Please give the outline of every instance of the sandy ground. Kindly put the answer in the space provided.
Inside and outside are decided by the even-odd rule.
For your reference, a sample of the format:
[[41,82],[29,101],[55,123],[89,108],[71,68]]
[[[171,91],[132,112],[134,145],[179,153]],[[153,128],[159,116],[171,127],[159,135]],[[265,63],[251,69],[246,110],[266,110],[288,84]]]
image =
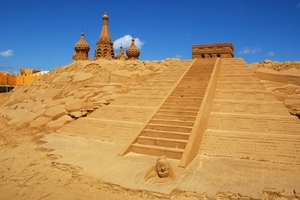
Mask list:
[[[19,129],[6,125],[7,120],[1,116],[0,119],[0,199],[90,199],[126,199],[130,200],[141,199],[170,199],[169,195],[150,193],[146,191],[138,191],[121,188],[121,187],[102,182],[95,178],[81,174],[82,169],[73,165],[63,164],[54,161],[60,157],[51,153],[52,149],[41,147],[46,143],[40,139],[51,132],[36,130],[32,128],[25,128]],[[198,199],[196,194],[191,195],[179,193],[173,195],[172,199]],[[7,94],[0,94],[0,106],[7,100]]]
[[155,195],[140,191],[127,191],[120,188],[116,188],[108,184],[103,183],[91,177],[80,175],[81,169],[70,165],[60,164],[53,161],[58,158],[54,154],[47,155],[52,150],[41,147],[43,143],[39,138],[48,133],[29,129],[17,129],[5,126],[6,120],[0,117],[0,149],[0,181],[0,199],[141,199],[141,197],[156,199]]
[[[139,189],[127,189],[115,184],[111,184],[103,181],[98,177],[88,173],[80,165],[68,164],[77,161],[71,160],[67,161],[57,154],[68,154],[72,153],[73,149],[68,150],[60,140],[51,140],[53,133],[41,131],[29,128],[18,129],[6,126],[7,120],[0,116],[0,199],[83,199],[101,199],[116,200],[123,199],[127,200],[150,199],[171,199],[175,200],[206,199],[253,199],[245,196],[241,196],[237,193],[233,194],[226,192],[220,193],[212,198],[208,198],[204,193],[203,195],[193,192],[189,192],[182,190],[174,190],[170,195]],[[281,194],[276,192],[276,194],[273,189],[269,192],[264,192],[264,199],[286,199],[291,200],[300,198],[293,195],[295,194]],[[60,152],[55,153],[57,150],[46,147],[60,143]],[[216,167],[220,166],[216,159],[209,168],[212,166]],[[77,155],[75,156],[69,156],[69,158],[78,158],[83,155]],[[47,138],[54,144],[46,143]],[[212,176],[207,169],[207,176]],[[239,168],[232,168],[238,170],[241,166],[235,165]],[[193,184],[194,188],[199,185]],[[72,136],[62,136],[63,138]],[[222,169],[228,168],[223,166]],[[217,171],[213,168],[212,171]],[[231,174],[235,175],[233,171]],[[222,161],[222,164],[226,163]],[[233,190],[238,188],[232,188]],[[261,199],[256,197],[255,199]]]
[[102,182],[95,178],[82,174],[82,169],[73,165],[63,164],[54,161],[60,157],[50,153],[53,150],[42,147],[45,142],[39,139],[49,133],[27,128],[17,130],[12,127],[8,127],[4,124],[8,121],[0,116],[0,199],[89,199],[110,199],[114,200],[123,199],[127,200],[148,199],[198,199],[202,196],[193,193],[189,194],[175,191],[172,196],[140,190],[131,190],[122,188],[118,186]]
[[[59,164],[52,162],[57,158],[53,155],[48,155],[51,150],[40,146],[45,143],[40,140],[48,132],[27,128],[19,129],[7,126],[7,120],[0,116],[0,199],[139,199],[139,194],[132,195],[128,193],[113,192],[113,188],[90,177],[78,175],[81,169],[72,166]],[[0,94],[0,106],[8,99],[8,94]]]

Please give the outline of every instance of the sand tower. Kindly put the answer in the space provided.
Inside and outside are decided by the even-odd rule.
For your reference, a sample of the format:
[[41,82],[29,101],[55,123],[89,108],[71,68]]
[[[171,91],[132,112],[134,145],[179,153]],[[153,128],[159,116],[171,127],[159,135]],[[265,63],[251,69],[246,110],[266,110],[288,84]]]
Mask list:
[[75,51],[75,53],[73,55],[73,60],[87,60],[88,58],[88,53],[90,49],[90,48],[89,44],[85,41],[84,37],[84,33],[82,31],[80,40],[76,43],[74,47]]
[[132,38],[132,42],[129,48],[127,49],[126,54],[129,60],[138,60],[138,58],[140,54],[140,52],[138,48],[136,47],[134,42],[135,40],[136,39]]
[[103,24],[101,33],[97,43],[96,44],[96,48],[94,56],[95,61],[97,59],[103,58],[104,59],[114,59],[114,53],[113,44],[111,40],[108,25],[108,16],[105,11],[103,18]]

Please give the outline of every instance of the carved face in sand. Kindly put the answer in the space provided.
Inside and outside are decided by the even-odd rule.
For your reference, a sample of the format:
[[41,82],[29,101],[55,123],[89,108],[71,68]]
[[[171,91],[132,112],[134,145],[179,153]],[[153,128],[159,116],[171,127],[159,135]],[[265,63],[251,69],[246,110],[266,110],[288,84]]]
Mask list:
[[169,177],[170,173],[169,172],[169,164],[165,158],[158,158],[157,160],[156,169],[158,176],[161,178]]
[[174,172],[167,160],[165,156],[161,156],[163,157],[158,158],[156,163],[155,166],[151,167],[151,168],[146,174],[144,178],[145,181],[151,184],[158,183],[166,183],[166,182],[174,180],[176,177]]

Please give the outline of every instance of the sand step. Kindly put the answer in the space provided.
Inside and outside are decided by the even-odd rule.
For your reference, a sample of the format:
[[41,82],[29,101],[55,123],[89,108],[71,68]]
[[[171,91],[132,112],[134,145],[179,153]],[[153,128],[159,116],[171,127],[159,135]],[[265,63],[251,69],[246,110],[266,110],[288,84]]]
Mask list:
[[165,106],[170,106],[183,108],[186,107],[196,107],[200,104],[197,102],[168,102],[163,105]]
[[184,110],[183,111],[180,107],[168,106],[162,106],[160,110],[157,112],[159,113],[172,112],[176,112],[177,114],[177,111],[180,111],[179,115],[180,114],[185,114],[183,113],[188,112],[190,114],[192,112],[196,113],[197,114],[199,110],[199,108],[191,107],[186,106]]
[[153,119],[162,120],[166,119],[173,120],[189,121],[194,121],[196,117],[196,114],[195,116],[185,115],[178,115],[162,114],[156,114],[153,118]]
[[203,94],[198,94],[200,93],[195,94],[191,94],[185,93],[186,94],[179,93],[177,94],[172,94],[172,96],[168,97],[173,99],[174,98],[180,99],[185,98],[187,99],[190,98],[201,98],[201,99],[203,98]]
[[201,88],[196,88],[182,87],[183,88],[179,88],[173,91],[172,94],[183,93],[192,94],[196,95],[194,94],[202,94],[206,91],[202,91],[205,89]]
[[188,139],[190,135],[189,133],[178,132],[174,131],[161,131],[146,129],[144,129],[141,134],[142,136],[155,137],[164,138],[177,139],[184,140],[188,140]]
[[202,97],[195,98],[191,97],[184,97],[182,94],[182,97],[171,97],[166,100],[165,103],[168,102],[168,103],[170,102],[174,102],[178,103],[183,102],[196,102],[201,103],[202,99]]
[[144,145],[136,143],[135,143],[130,146],[130,151],[141,154],[143,154],[155,156],[162,156],[164,155],[169,158],[177,159],[181,159],[184,149],[175,148],[171,148],[159,146],[148,145]]
[[170,97],[170,98],[175,97],[179,98],[180,96],[180,98],[187,97],[187,98],[191,97],[200,98],[201,96],[201,99],[204,95],[203,93],[197,92],[193,93],[185,92],[175,92],[171,94]]
[[183,110],[182,109],[182,108],[177,107],[177,110],[173,109],[174,110],[170,109],[168,109],[167,107],[164,109],[160,109],[158,113],[155,115],[169,115],[173,116],[176,115],[174,116],[182,115],[187,116],[196,117],[199,109],[195,108],[188,107]]
[[186,121],[175,119],[153,119],[149,122],[151,123],[160,124],[172,125],[179,126],[192,126],[194,125],[194,121]]
[[178,102],[187,101],[202,101],[203,97],[203,94],[201,97],[200,95],[194,96],[185,96],[185,94],[177,94],[177,96],[171,95],[173,96],[169,96],[168,100],[167,98],[165,102],[169,102],[174,101]]
[[192,129],[192,127],[190,126],[178,126],[174,125],[160,124],[154,123],[150,123],[144,128],[152,130],[165,131],[174,131],[179,132],[190,133]]
[[167,138],[153,137],[143,136],[139,136],[136,141],[136,143],[146,145],[159,146],[171,148],[176,148],[183,149],[186,147],[187,141],[188,140],[173,139]]
[[202,100],[202,98],[197,100],[189,99],[181,98],[183,99],[177,98],[179,99],[169,99],[165,101],[164,105],[173,104],[179,105],[189,103],[193,105],[195,104],[197,105],[201,104]]
[[183,81],[182,84],[178,85],[176,89],[175,87],[175,90],[182,88],[197,89],[205,87],[201,84],[204,80],[205,83],[205,79],[203,80],[202,78],[201,82],[199,79],[198,81],[186,80]]

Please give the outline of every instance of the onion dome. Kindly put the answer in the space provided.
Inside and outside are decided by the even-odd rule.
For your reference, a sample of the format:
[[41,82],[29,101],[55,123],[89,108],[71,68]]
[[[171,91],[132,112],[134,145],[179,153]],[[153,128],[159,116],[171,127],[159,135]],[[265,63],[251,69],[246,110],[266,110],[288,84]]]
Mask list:
[[127,49],[126,54],[129,60],[138,60],[138,58],[140,54],[140,52],[138,48],[136,47],[134,42],[135,40],[136,39],[132,38],[132,42],[129,48]]
[[76,43],[74,47],[75,51],[75,52],[72,57],[74,61],[75,60],[87,60],[88,58],[88,53],[90,49],[90,48],[89,44],[85,41],[84,37],[84,33],[82,31],[80,40]]
[[90,49],[90,48],[89,44],[85,41],[84,37],[84,33],[82,31],[80,40],[76,43],[74,47],[75,51],[78,50],[85,50],[89,51]]

